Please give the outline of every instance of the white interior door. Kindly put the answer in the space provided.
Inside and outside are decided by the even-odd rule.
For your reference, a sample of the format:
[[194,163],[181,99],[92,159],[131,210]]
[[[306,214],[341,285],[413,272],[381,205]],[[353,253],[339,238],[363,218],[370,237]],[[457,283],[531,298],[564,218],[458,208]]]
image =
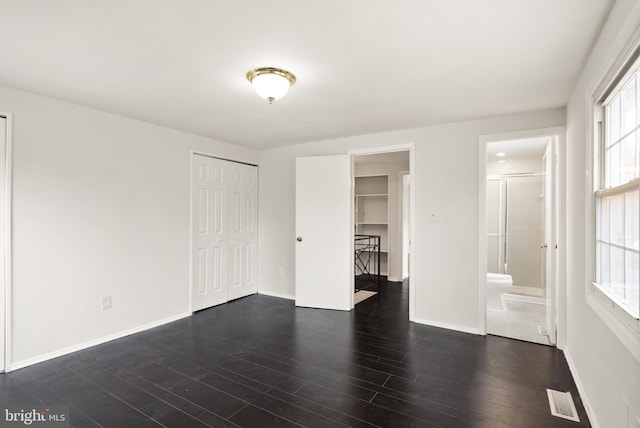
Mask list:
[[192,168],[192,229],[193,233],[192,242],[192,271],[191,275],[192,293],[192,310],[195,311],[223,303],[227,301],[227,262],[228,199],[226,162],[221,160],[194,154]]
[[296,159],[296,241],[295,286],[296,306],[343,310],[351,310],[351,277],[353,259],[351,242],[353,233],[351,229],[352,214],[351,199],[351,168],[349,155],[306,157]]
[[5,263],[6,259],[5,248],[6,232],[5,228],[6,220],[5,204],[6,196],[5,192],[6,188],[5,182],[6,172],[6,165],[7,129],[6,118],[0,116],[0,208],[0,301],[0,372],[5,371],[5,353],[7,349],[5,336],[6,322],[6,285],[6,268]]
[[240,298],[257,292],[257,265],[256,261],[257,253],[257,167],[236,163],[228,162],[229,178],[229,238],[228,300]]
[[544,276],[545,284],[546,310],[546,324],[547,330],[551,344],[556,344],[556,301],[555,264],[556,259],[555,220],[555,191],[556,187],[555,166],[555,138],[552,138],[546,148],[544,160],[544,234],[545,268]]

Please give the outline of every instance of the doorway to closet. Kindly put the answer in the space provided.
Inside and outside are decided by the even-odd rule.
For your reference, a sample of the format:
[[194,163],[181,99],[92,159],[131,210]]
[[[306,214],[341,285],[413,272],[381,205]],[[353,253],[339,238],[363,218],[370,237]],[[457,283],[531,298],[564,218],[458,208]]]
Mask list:
[[409,187],[410,155],[409,151],[399,151],[382,153],[354,155],[352,173],[353,177],[354,237],[354,305],[376,295],[382,286],[392,285],[401,287],[404,281],[408,288],[409,228]]
[[192,217],[191,286],[191,306],[193,312],[252,294],[257,292],[257,166],[220,159],[193,153],[192,162],[192,182],[191,213]]
[[[409,187],[408,216],[410,224],[415,224],[414,143],[353,150],[346,154],[296,157],[295,217],[295,306],[349,311],[354,308],[355,283],[354,254],[355,227],[354,158],[359,156],[389,154],[406,151],[409,158]],[[407,280],[406,284],[409,300],[409,321],[415,320],[415,286]],[[416,278],[416,263],[408,263],[410,277]],[[410,232],[409,248],[413,248],[415,229]],[[391,255],[390,268],[401,266]],[[401,209],[401,204],[393,205],[392,213]]]

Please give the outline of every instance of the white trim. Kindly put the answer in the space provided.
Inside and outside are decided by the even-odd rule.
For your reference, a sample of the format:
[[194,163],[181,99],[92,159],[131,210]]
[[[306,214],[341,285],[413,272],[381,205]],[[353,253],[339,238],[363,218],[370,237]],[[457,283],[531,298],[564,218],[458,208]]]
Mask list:
[[409,253],[414,262],[409,264],[409,320],[411,321],[415,320],[416,304],[416,278],[415,274],[416,259],[415,247],[417,223],[416,222],[416,182],[415,178],[416,174],[416,163],[415,148],[412,143],[410,150],[409,192],[409,212],[410,234]]
[[[415,241],[415,219],[415,193],[415,173],[416,169],[415,164],[415,143],[401,143],[403,144],[347,150],[347,153],[350,157],[351,161],[352,181],[352,195],[351,200],[353,201],[354,197],[353,193],[354,173],[354,156],[390,153],[394,152],[405,151],[409,151],[410,203],[409,221],[411,225],[410,236],[410,254],[414,255]],[[415,309],[416,305],[415,288],[415,267],[416,263],[411,263],[409,267],[409,321],[415,321]],[[352,301],[351,308],[355,306],[353,302],[353,295],[355,294],[353,265],[352,267],[350,280]],[[351,226],[351,254],[353,254],[354,228]],[[355,220],[354,210],[351,206],[352,226]]]
[[612,82],[619,74],[624,66],[630,58],[633,52],[640,44],[640,26],[636,26],[631,35],[620,49],[615,52],[612,48],[609,52],[609,59],[601,62],[603,65],[597,77],[594,78],[590,85],[591,93],[594,97],[593,102],[598,101]]
[[503,295],[503,299],[506,300],[533,304],[544,305],[546,304],[544,297],[530,296],[516,294],[504,293]]
[[563,351],[569,368],[577,388],[580,397],[584,407],[591,426],[594,428],[600,428],[594,413],[590,404],[583,385],[568,348],[566,345]]
[[[564,201],[566,195],[564,173],[565,175],[565,166],[564,159],[566,126],[551,127],[504,133],[483,135],[479,136],[478,161],[478,251],[479,255],[478,278],[478,334],[487,335],[486,282],[486,267],[487,261],[486,238],[486,152],[488,143],[517,140],[540,137],[555,137],[557,148],[558,163],[556,169],[556,201]],[[566,268],[566,255],[564,247],[565,239],[565,205],[556,203],[555,211],[556,227],[554,240],[557,245],[555,270],[556,284],[556,314],[557,324],[556,347],[562,350],[566,343],[566,282],[565,278]]]
[[288,294],[284,293],[280,293],[267,291],[263,291],[259,290],[257,294],[262,295],[278,298],[290,300],[295,300],[295,295]]
[[187,285],[188,289],[187,293],[189,298],[189,309],[193,312],[193,286],[194,278],[193,274],[194,252],[193,250],[194,246],[194,223],[193,218],[194,214],[193,210],[194,204],[193,190],[194,184],[194,158],[197,153],[192,150],[189,155],[189,210],[189,227],[188,231],[189,237],[188,241],[189,243],[189,253],[188,276],[189,280]]
[[402,144],[384,146],[363,148],[355,149],[348,150],[348,154],[352,156],[379,154],[389,153],[403,151],[409,151],[416,145],[413,143],[400,143]]
[[403,281],[397,278],[399,277],[392,276],[394,277],[390,276],[387,276],[387,280],[391,282],[401,282]]
[[[356,207],[355,190],[355,162],[354,155],[347,152],[349,157],[349,164],[351,180],[350,205],[349,204],[350,214],[350,234],[349,253],[351,258],[355,252],[355,235],[357,219],[355,212]],[[355,264],[351,262],[350,267],[349,290],[350,300],[349,304],[350,310],[354,310],[355,306]],[[387,265],[388,263],[388,254],[387,256]],[[390,191],[387,188],[387,193]]]
[[566,202],[567,198],[566,183],[566,129],[563,127],[556,140],[556,170],[557,174],[555,182],[556,184],[556,197],[555,208],[556,222],[555,229],[557,246],[555,267],[556,273],[556,318],[557,322],[556,335],[556,347],[562,350],[566,346],[567,340],[567,275],[566,271],[567,267],[566,260]]
[[[399,238],[400,246],[400,255],[399,260],[400,264],[399,268],[400,278],[398,281],[402,282],[410,276],[408,270],[406,276],[404,274],[403,268],[405,256],[408,256],[404,252],[404,245],[403,241],[404,237],[403,210],[403,200],[405,196],[404,181],[404,176],[408,176],[410,181],[410,170],[403,171],[398,171],[399,176],[398,177],[399,189],[400,203],[398,209],[398,217],[400,224],[400,240]],[[415,226],[409,222],[410,230]],[[407,264],[409,264],[409,260],[407,260]],[[410,253],[409,256],[410,259]]]
[[605,324],[634,357],[639,364],[640,362],[640,342],[633,332],[615,315],[609,310],[605,306],[599,299],[592,294],[588,294],[586,299],[588,304]]
[[11,365],[11,370],[17,370],[35,364],[75,352],[118,339],[176,321],[191,316],[191,312],[186,312],[156,321],[144,324],[140,326],[129,329],[108,335],[95,339],[38,356],[17,362]]
[[[353,175],[353,178],[358,178],[377,177],[387,177],[390,175],[386,173],[380,173],[378,174],[373,174]],[[358,196],[368,196],[368,194],[361,194]],[[388,195],[388,193],[386,194],[379,194],[382,195]]]
[[12,367],[12,304],[12,290],[13,284],[12,277],[12,146],[13,118],[12,113],[0,112],[0,116],[4,117],[6,121],[5,174],[5,197],[4,201],[0,202],[5,212],[5,221],[3,226],[5,238],[3,243],[4,247],[5,260],[3,261],[5,266],[5,277],[0,281],[4,283],[4,294],[5,302],[4,313],[5,317],[4,324],[4,343],[0,345],[0,352],[4,352],[4,368],[0,367],[0,372],[4,369],[5,372],[9,372]]
[[477,335],[481,334],[477,328],[475,328],[453,324],[439,322],[425,319],[421,318],[415,318],[413,321],[416,323],[430,326],[435,327],[467,333]]
[[[640,46],[640,26],[635,28],[632,35],[625,44],[623,48],[615,52],[615,57],[606,62],[598,76],[592,82],[585,96],[587,128],[585,138],[586,161],[585,188],[585,275],[586,279],[584,288],[587,304],[618,339],[632,354],[640,363],[640,343],[638,326],[633,332],[627,331],[627,327],[632,323],[625,320],[632,320],[632,316],[623,308],[607,296],[593,284],[596,277],[596,257],[595,252],[596,230],[596,207],[595,186],[596,162],[596,139],[595,124],[598,101],[607,85],[618,75],[632,52]],[[615,312],[615,306],[622,312],[619,317]],[[608,300],[606,303],[597,296],[602,296]]]
[[487,175],[486,171],[487,157],[487,148],[488,140],[484,140],[481,135],[478,147],[478,221],[478,259],[479,263],[478,268],[478,321],[478,334],[487,335],[487,300],[486,296],[487,282],[487,243],[486,212],[486,189]]

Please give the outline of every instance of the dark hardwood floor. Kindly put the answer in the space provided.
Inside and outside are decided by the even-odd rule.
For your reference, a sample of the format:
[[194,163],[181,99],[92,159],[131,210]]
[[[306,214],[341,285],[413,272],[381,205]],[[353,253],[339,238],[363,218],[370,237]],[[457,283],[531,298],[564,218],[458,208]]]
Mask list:
[[[406,285],[384,283],[379,294],[358,305],[352,313],[296,308],[292,301],[256,295],[206,310],[183,320],[0,376],[0,405],[21,404],[69,405],[72,427],[294,427],[467,427],[500,428],[589,427],[586,416],[563,354],[555,348],[491,336],[477,336],[409,323],[408,319],[408,291]],[[549,415],[546,387],[571,392],[579,410],[580,424]]]

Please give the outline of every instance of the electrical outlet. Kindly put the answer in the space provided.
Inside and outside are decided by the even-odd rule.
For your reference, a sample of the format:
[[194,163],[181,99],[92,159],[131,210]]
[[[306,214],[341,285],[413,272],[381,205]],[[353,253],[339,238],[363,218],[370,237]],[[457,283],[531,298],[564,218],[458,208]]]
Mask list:
[[284,266],[283,268],[282,265],[279,269],[279,274],[280,276],[284,276],[285,274]]
[[101,297],[101,306],[102,310],[110,309],[112,306],[112,296],[110,295],[105,296]]

